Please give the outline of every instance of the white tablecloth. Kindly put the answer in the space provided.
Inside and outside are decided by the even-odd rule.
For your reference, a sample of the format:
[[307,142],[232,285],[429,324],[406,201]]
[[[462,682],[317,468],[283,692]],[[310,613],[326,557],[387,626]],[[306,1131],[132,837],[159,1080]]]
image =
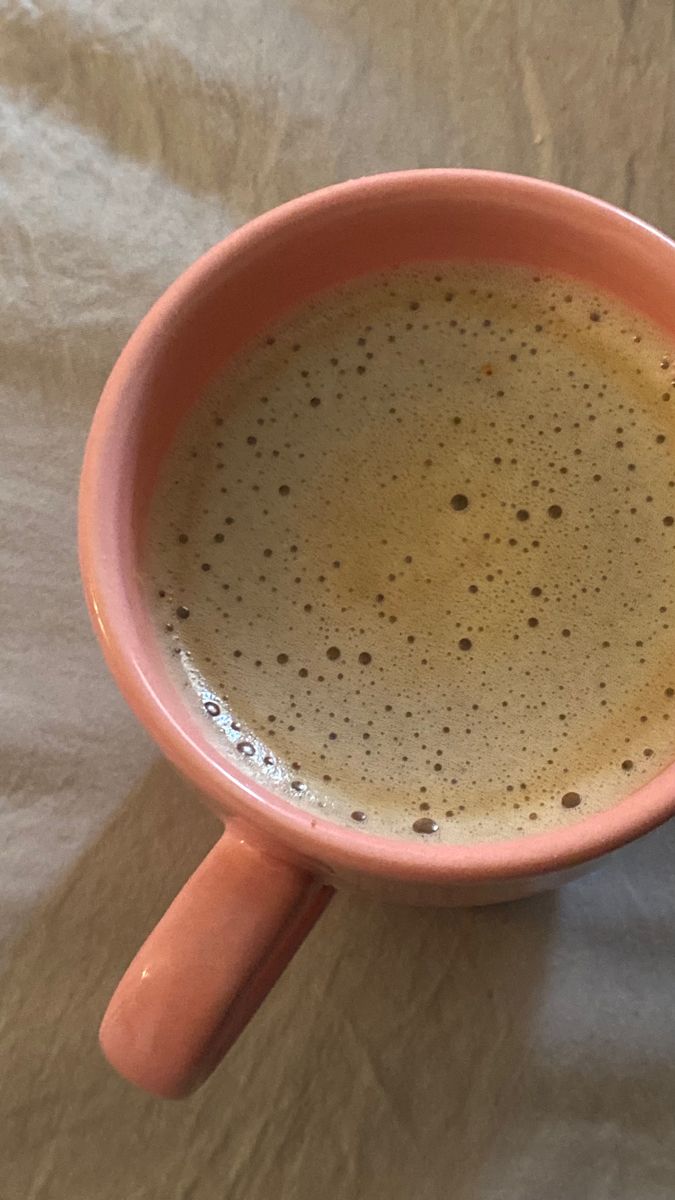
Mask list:
[[95,1030],[105,1000],[134,949],[216,835],[217,826],[134,725],[106,674],[82,609],[75,553],[75,487],[86,430],[103,381],[125,339],[149,304],[195,256],[253,214],[320,184],[381,169],[433,165],[487,166],[549,177],[600,194],[675,233],[675,17],[670,0],[158,0],[4,0],[0,5],[1,538],[1,777],[0,1200],[315,1200],[542,1200],[671,1200],[675,1192],[675,827],[663,828],[560,893],[494,910],[456,912],[399,910],[340,895],[218,1074],[191,1100],[176,1106],[145,1097],[117,1079],[98,1056]]

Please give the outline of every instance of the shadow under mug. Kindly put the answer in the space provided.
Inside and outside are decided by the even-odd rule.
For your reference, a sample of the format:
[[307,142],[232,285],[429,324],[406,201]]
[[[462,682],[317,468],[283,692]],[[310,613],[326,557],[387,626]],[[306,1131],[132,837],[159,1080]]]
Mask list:
[[158,1096],[184,1096],[205,1078],[235,1039],[339,885],[360,887],[415,904],[481,904],[516,898],[557,884],[591,865],[600,856],[651,829],[675,812],[675,764],[609,810],[548,833],[464,846],[372,836],[362,828],[348,829],[293,806],[220,756],[172,683],[143,593],[141,565],[144,522],[159,467],[184,416],[212,378],[246,342],[311,295],[364,274],[422,260],[514,263],[573,276],[616,296],[675,336],[675,243],[637,219],[596,199],[549,183],[491,172],[440,169],[380,175],[340,184],[292,201],[250,222],[195,262],[161,297],[134,333],[111,373],[96,412],[87,445],[80,491],[80,558],[88,606],[108,664],[132,709],[169,758],[201,788],[205,801],[228,825],[222,837],[179,894],[134,959],[110,1003],[101,1028],[103,1052],[122,1075]]

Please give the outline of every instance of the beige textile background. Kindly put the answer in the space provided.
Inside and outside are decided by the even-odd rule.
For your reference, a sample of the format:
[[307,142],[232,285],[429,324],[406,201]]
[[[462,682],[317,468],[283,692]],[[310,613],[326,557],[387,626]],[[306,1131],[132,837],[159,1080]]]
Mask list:
[[74,544],[76,481],[86,430],[105,376],[135,323],[160,292],[195,256],[252,215],[314,186],[383,169],[432,165],[484,166],[548,177],[596,193],[675,233],[675,8],[666,0],[0,0],[0,359],[1,767],[0,1200],[344,1200],[671,1200],[675,1193],[675,829],[670,825],[617,855],[602,870],[556,894],[491,911],[408,911],[340,896],[222,1068],[197,1096],[179,1106],[143,1097],[114,1077],[97,1055],[95,1025],[118,973],[218,831],[191,791],[159,758],[118,699],[87,626],[79,591]]

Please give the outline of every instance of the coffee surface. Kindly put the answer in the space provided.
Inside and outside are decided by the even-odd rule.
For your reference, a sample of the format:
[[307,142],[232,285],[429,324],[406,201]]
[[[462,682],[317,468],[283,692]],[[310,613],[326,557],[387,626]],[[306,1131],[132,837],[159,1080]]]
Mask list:
[[168,661],[214,744],[253,776],[317,816],[382,835],[459,842],[516,836],[565,826],[611,805],[662,770],[675,750],[675,433],[675,362],[664,335],[610,299],[569,280],[515,268],[431,264],[369,277],[316,299],[247,347],[214,383],[180,429],[156,492],[150,519],[147,582]]

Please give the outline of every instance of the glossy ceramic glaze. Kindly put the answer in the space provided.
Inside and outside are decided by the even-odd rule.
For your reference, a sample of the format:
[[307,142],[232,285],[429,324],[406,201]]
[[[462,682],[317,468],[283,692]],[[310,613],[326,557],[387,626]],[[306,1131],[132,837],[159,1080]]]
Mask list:
[[330,894],[315,881],[350,884],[416,903],[483,903],[513,898],[563,881],[614,848],[651,829],[675,812],[675,765],[610,810],[558,831],[506,841],[458,846],[388,839],[334,825],[293,806],[257,784],[217,754],[171,683],[142,598],[138,564],[148,503],[159,466],[181,419],[228,357],[272,321],[317,291],[368,272],[422,259],[511,262],[575,275],[621,299],[675,335],[675,245],[656,230],[598,200],[547,183],[488,172],[433,170],[372,177],[339,185],[296,200],[249,223],[201,258],[157,302],[124,349],[105,388],[90,434],[81,484],[80,553],[88,604],[110,668],[132,708],[170,759],[202,789],[206,801],[221,816],[234,818],[227,833],[178,898],[129,969],[104,1022],[102,1039],[107,1055],[127,1077],[163,1095],[180,1095],[200,1080],[246,1020]]

